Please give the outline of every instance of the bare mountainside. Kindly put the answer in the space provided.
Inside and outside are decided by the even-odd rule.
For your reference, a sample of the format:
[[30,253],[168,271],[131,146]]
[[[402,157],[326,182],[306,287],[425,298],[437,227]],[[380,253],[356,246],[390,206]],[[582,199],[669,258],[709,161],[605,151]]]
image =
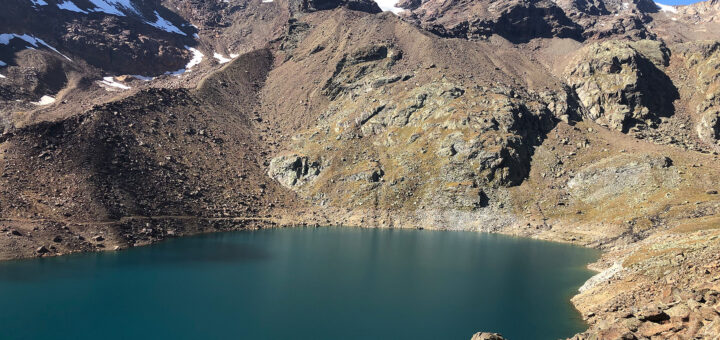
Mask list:
[[5,259],[125,248],[192,233],[299,224],[482,230],[574,243],[606,250],[603,258],[592,266],[601,272],[584,286],[573,301],[591,327],[576,339],[711,338],[720,333],[720,186],[717,181],[720,168],[720,14],[716,0],[677,8],[646,1],[401,1],[398,16],[367,0],[183,1],[85,0],[67,1],[15,0],[0,16],[0,256]]

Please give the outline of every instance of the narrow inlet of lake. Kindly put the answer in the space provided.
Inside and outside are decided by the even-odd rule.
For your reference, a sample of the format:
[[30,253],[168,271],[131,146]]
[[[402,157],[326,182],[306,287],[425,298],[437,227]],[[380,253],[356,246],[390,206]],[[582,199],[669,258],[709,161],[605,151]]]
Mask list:
[[176,239],[151,246],[116,252],[84,254],[0,263],[0,338],[5,339],[468,339],[477,331],[499,332],[511,339],[554,339],[571,336],[586,327],[569,300],[592,274],[585,266],[597,259],[598,251],[563,244],[473,232],[460,232],[324,227],[276,229],[223,233]]

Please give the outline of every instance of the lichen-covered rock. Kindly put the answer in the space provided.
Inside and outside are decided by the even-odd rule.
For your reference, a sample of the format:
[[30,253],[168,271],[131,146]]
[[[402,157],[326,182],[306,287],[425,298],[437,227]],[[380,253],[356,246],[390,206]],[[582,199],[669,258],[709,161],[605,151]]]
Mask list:
[[[401,52],[391,46],[373,44],[344,57],[324,87],[326,96],[332,100],[315,127],[295,137],[288,151],[294,156],[275,158],[271,163],[271,176],[306,198],[336,206],[411,210],[422,209],[447,209],[472,211],[494,205],[492,197],[498,188],[518,185],[528,176],[533,148],[554,125],[555,117],[567,112],[567,94],[550,92],[538,93],[501,87],[461,86],[443,79],[434,80],[408,88],[408,82],[412,77],[393,78],[390,66]],[[324,159],[321,176],[305,175],[302,159],[295,155],[304,155],[309,159]],[[396,79],[391,82],[383,81],[389,78]]]
[[371,45],[364,46],[345,56],[336,64],[333,76],[327,80],[323,88],[324,94],[333,99],[341,94],[361,90],[368,88],[377,88],[383,85],[399,81],[402,77],[398,75],[384,75],[383,71],[391,67],[396,61],[402,57],[402,51],[390,45]]
[[699,137],[704,141],[710,144],[715,144],[719,142],[720,138],[720,42],[710,41],[696,42],[683,44],[680,48],[681,53],[685,59],[685,66],[694,73],[696,81],[695,82],[698,91],[696,96],[699,103],[695,109],[695,113],[697,116],[696,131]]
[[702,113],[701,117],[696,129],[699,137],[705,140],[714,141],[720,140],[720,107],[713,107],[709,108]]
[[678,98],[678,93],[670,78],[661,70],[669,63],[669,51],[661,42],[651,41],[628,42],[622,41],[606,41],[607,42],[593,44],[583,49],[566,70],[566,78],[568,83],[576,93],[584,109],[585,117],[616,130],[626,131],[638,121],[655,120],[662,116],[672,115],[674,111],[673,101]]
[[635,195],[639,199],[653,194],[660,190],[667,190],[675,187],[681,182],[677,172],[672,169],[672,160],[666,157],[649,155],[617,155],[603,160],[580,170],[567,184],[570,194],[585,203],[595,205],[601,205],[623,196]]
[[313,180],[320,174],[321,166],[318,161],[310,161],[307,156],[291,155],[285,155],[276,157],[271,160],[268,170],[268,175],[279,182],[284,186],[288,188],[292,188]]
[[481,332],[477,332],[479,333],[475,333],[471,339],[472,340],[505,340],[505,339],[501,334],[497,333]]

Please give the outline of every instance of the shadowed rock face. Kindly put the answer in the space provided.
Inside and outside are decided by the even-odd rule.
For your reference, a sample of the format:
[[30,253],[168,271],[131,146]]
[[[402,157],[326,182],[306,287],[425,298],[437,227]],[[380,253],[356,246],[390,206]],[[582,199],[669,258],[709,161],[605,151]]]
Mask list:
[[[561,8],[551,1],[537,0],[531,1],[509,1],[492,3],[478,2],[451,1],[440,4],[428,1],[407,17],[430,31],[444,37],[454,37],[475,39],[480,38],[486,38],[492,34],[497,34],[515,43],[527,42],[532,39],[554,37],[582,39],[582,29],[567,17]],[[405,5],[412,9],[415,5],[410,3]],[[452,16],[447,16],[448,11],[456,13]]]
[[571,38],[579,41],[590,39],[613,37],[627,37],[633,39],[641,39],[653,37],[646,26],[652,20],[649,14],[657,12],[659,8],[650,0],[626,1],[612,1],[560,0],[556,1],[536,0],[490,1],[465,1],[461,0],[443,1],[438,0],[418,1],[409,0],[400,2],[400,6],[410,11],[400,14],[417,25],[441,36],[480,39],[496,34],[514,43],[524,43],[537,38]]
[[344,7],[353,10],[371,13],[377,13],[381,12],[380,8],[374,1],[368,0],[300,0],[299,3],[301,8],[307,11],[311,11],[328,10],[340,7]]

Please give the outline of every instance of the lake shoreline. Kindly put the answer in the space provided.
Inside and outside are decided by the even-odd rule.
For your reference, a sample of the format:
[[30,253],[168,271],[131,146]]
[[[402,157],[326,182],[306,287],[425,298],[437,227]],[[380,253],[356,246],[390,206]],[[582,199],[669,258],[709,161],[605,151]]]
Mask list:
[[[600,273],[620,264],[620,269],[596,282],[590,288],[573,296],[571,301],[590,328],[576,339],[584,339],[593,334],[614,334],[626,328],[631,332],[652,333],[651,327],[658,328],[656,323],[640,319],[643,310],[672,308],[685,297],[695,295],[702,289],[713,292],[720,290],[720,267],[707,266],[720,262],[716,257],[703,255],[715,249],[719,245],[693,244],[684,250],[697,252],[697,256],[689,257],[700,263],[691,264],[690,268],[710,268],[702,272],[711,277],[706,283],[695,275],[689,275],[687,263],[680,262],[664,267],[663,276],[675,279],[666,283],[675,289],[668,298],[667,288],[647,291],[648,287],[658,284],[659,277],[647,272],[648,268],[666,260],[649,255],[632,264],[627,261],[642,255],[657,242],[664,242],[673,246],[688,244],[688,240],[713,240],[720,236],[720,231],[700,231],[687,234],[660,232],[635,242],[628,242],[624,236],[613,239],[588,237],[569,232],[570,228],[559,223],[555,225],[536,225],[516,216],[479,216],[471,212],[442,212],[402,213],[337,209],[311,210],[280,211],[258,217],[136,217],[115,221],[68,223],[42,220],[34,225],[28,221],[17,223],[6,220],[1,222],[8,226],[8,234],[15,225],[21,234],[41,238],[61,231],[82,236],[85,246],[62,251],[39,254],[33,248],[21,247],[26,251],[16,251],[9,257],[7,244],[0,244],[5,251],[0,254],[0,260],[54,256],[81,252],[112,251],[154,244],[167,239],[208,233],[258,229],[336,225],[345,227],[477,231],[555,242],[567,243],[602,250],[600,258],[586,267]],[[690,318],[680,318],[675,326],[680,330],[687,329]],[[627,314],[631,320],[638,319],[638,326],[626,327]],[[92,235],[82,233],[88,230],[100,230]],[[468,226],[457,229],[456,225]],[[573,226],[579,230],[583,226]]]

